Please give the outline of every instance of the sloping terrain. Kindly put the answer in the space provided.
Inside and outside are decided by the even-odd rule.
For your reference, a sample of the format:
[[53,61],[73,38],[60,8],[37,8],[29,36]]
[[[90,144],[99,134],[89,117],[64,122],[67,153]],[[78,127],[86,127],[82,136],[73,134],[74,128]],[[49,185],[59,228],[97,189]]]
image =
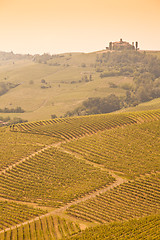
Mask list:
[[[104,97],[114,92],[117,96],[122,96],[126,93],[124,89],[111,89],[109,86],[109,82],[115,82],[119,84],[128,83],[126,82],[132,83],[132,78],[120,76],[118,77],[113,77],[101,80],[100,73],[96,71],[95,65],[97,53],[83,54],[85,53],[77,53],[69,54],[58,55],[45,63],[39,60],[33,61],[33,57],[28,59],[23,59],[15,61],[11,61],[9,62],[3,61],[0,66],[0,82],[6,83],[10,82],[18,85],[16,88],[12,89],[0,97],[0,108],[15,108],[18,106],[26,111],[23,113],[1,113],[0,116],[4,117],[8,116],[12,117],[19,117],[30,121],[44,119],[50,119],[52,114],[55,114],[59,117],[63,115],[68,111],[74,110],[78,106],[85,100],[90,97]],[[92,76],[92,81],[89,81],[90,76]],[[85,62],[85,68],[83,65]]]
[[[68,239],[74,235],[73,239],[98,239],[111,239],[111,233],[117,239],[144,239],[148,236],[152,239],[160,239],[157,227],[159,223],[160,203],[160,173],[160,110],[114,114],[109,114],[64,118],[18,124],[11,127],[2,127],[0,132],[2,137],[0,144],[1,149],[0,188],[0,209],[1,213],[0,224],[0,240],[15,240]],[[80,232],[88,227],[84,233]]]
[[125,240],[152,239],[159,239],[160,237],[159,224],[160,226],[160,216],[159,214],[157,215],[152,215],[148,217],[142,218],[138,220],[131,220],[127,222],[115,223],[114,223],[107,225],[101,225],[97,227],[91,228],[88,229],[81,234],[78,235],[74,237],[68,238],[66,239],[77,240],[87,240],[85,239],[92,240],[116,240],[114,239],[121,240]]
[[[12,120],[15,116],[30,121],[36,121],[42,119],[50,119],[52,115],[60,117],[82,106],[83,102],[91,98],[105,98],[113,94],[119,99],[119,107],[125,109],[129,107],[137,106],[136,110],[146,110],[152,109],[150,105],[141,108],[138,104],[160,97],[160,89],[159,52],[130,51],[122,52],[99,51],[91,53],[68,53],[56,55],[51,55],[47,54],[31,56],[32,55],[15,55],[12,53],[4,53],[0,52],[0,108],[1,112],[0,117],[4,118],[9,116]],[[20,112],[14,112],[19,107],[24,111]],[[159,106],[155,102],[155,109]],[[83,110],[81,115],[84,115]]]
[[156,99],[146,102],[140,104],[134,107],[131,107],[119,110],[118,112],[125,112],[140,111],[154,110],[158,109],[156,110],[160,109],[160,98],[156,98]]

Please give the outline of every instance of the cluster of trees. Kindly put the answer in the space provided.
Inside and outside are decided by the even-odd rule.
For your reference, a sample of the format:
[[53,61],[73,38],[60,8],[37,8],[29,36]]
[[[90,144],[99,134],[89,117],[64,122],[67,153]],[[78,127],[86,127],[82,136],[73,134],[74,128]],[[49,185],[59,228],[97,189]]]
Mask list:
[[51,117],[51,119],[53,119],[57,118],[57,115],[56,114],[52,114]]
[[51,85],[47,83],[45,79],[42,79],[41,82],[43,84],[45,84],[41,86],[42,89],[51,88]]
[[[131,51],[117,51],[113,52],[102,53],[101,55],[97,55],[96,63],[95,65],[100,73],[100,78],[115,76],[128,76],[133,78],[134,85],[127,84],[121,87],[126,90],[126,96],[122,97],[118,97],[112,94],[105,98],[90,98],[82,103],[82,105],[71,112],[68,112],[63,116],[83,115],[107,113],[115,111],[125,107],[135,106],[140,103],[144,102],[160,97],[160,59],[152,55],[145,52]],[[110,87],[115,88],[119,87],[119,86],[110,82]]]
[[160,61],[157,57],[152,55],[145,52],[131,51],[126,51],[118,52],[110,52],[104,53],[95,60],[98,62],[99,66],[103,66],[103,70],[100,75],[101,78],[115,76],[128,76],[133,77],[134,84],[135,85],[126,90],[126,97],[123,101],[123,105],[126,107],[130,106],[134,106],[142,102],[144,102],[160,97]]
[[[45,53],[41,55],[39,54],[37,54],[33,56],[33,61],[39,63],[44,64],[48,64],[50,66],[59,66],[60,64],[56,62],[52,62],[52,61],[50,63],[50,60],[56,60],[56,59],[66,57],[62,54],[52,55],[48,53]],[[72,55],[70,54],[69,54],[70,56]],[[66,60],[68,60],[67,58]]]
[[28,59],[32,59],[32,55],[28,54],[16,54],[11,51],[12,52],[6,52],[0,51],[0,60],[6,61],[7,60],[15,60]]
[[1,82],[0,83],[0,96],[5,94],[8,90],[8,89],[5,83]]
[[16,87],[20,84],[16,84],[8,82],[0,82],[0,96],[5,94],[6,93],[11,89]]
[[8,126],[14,124],[26,122],[27,122],[29,121],[19,118],[16,117],[12,119],[9,117],[1,117],[0,115],[0,127],[5,125]]
[[97,97],[93,98],[89,98],[81,104],[83,105],[77,108],[73,111],[72,112],[68,111],[64,116],[64,117],[78,115],[78,116],[83,115],[101,114],[106,113],[112,112],[120,109],[121,107],[122,102],[121,99],[114,94],[112,94],[107,97],[103,98]]
[[114,52],[110,52],[104,53],[101,55],[97,57],[99,58],[95,61],[98,62],[99,67],[103,67],[104,65],[103,71],[107,73],[109,72],[111,75],[111,71],[113,74],[119,75],[117,74],[123,75],[127,74],[132,76],[136,73],[148,72],[152,73],[155,77],[156,78],[160,76],[160,71],[159,67],[160,61],[157,57],[152,55],[145,52],[131,51],[124,51],[120,52],[116,51]]
[[16,107],[18,108],[13,108],[9,109],[9,108],[0,109],[0,113],[24,113],[25,111],[20,107]]

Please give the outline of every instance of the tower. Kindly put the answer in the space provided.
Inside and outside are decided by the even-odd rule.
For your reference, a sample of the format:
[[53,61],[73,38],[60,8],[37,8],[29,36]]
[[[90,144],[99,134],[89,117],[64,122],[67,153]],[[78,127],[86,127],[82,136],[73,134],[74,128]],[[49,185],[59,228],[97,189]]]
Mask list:
[[109,45],[109,50],[112,50],[113,46],[112,42],[110,42]]

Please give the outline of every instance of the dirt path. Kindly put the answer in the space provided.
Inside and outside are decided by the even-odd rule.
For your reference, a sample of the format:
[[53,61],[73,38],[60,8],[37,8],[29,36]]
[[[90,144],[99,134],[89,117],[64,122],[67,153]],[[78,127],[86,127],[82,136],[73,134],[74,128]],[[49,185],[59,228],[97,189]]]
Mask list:
[[28,225],[26,224],[31,223],[37,220],[42,219],[46,217],[51,215],[55,215],[61,213],[65,211],[72,205],[78,204],[95,197],[112,189],[116,187],[125,182],[127,182],[127,180],[118,176],[114,174],[111,176],[114,176],[116,179],[116,181],[108,186],[101,189],[95,191],[91,193],[86,195],[83,197],[75,200],[65,205],[50,212],[35,218],[24,222],[10,227],[5,229],[6,230],[1,230],[0,233],[4,233],[2,232],[12,230],[23,225]]
[[[12,164],[6,168],[4,170],[0,171],[0,175],[4,174],[5,172],[6,174],[6,171],[10,170],[23,162],[24,162],[30,158],[52,147],[55,147],[62,151],[73,155],[78,158],[79,158],[80,155],[74,153],[70,151],[66,150],[59,146],[63,143],[69,142],[73,140],[81,139],[87,136],[90,136],[94,134],[97,134],[104,131],[105,130],[98,130],[97,132],[91,133],[87,133],[87,132],[83,135],[81,137],[77,137],[73,138],[60,141],[61,142],[54,143],[43,148],[31,154],[27,157],[25,157],[15,163]],[[122,128],[125,126],[119,126],[117,127],[122,127]],[[97,164],[97,168],[99,166],[101,166]],[[92,162],[92,165],[96,165],[94,164]],[[113,129],[111,128],[107,130]],[[91,162],[87,162],[91,164]],[[126,126],[129,124],[124,125]]]
[[15,163],[11,164],[10,166],[1,171],[0,170],[0,175],[4,174],[8,171],[20,164],[24,162],[30,158],[36,155],[37,155],[42,152],[52,147],[57,147],[62,143],[60,142],[56,143],[54,143],[43,148],[33,153],[27,157],[25,157]]
[[[100,189],[94,191],[89,194],[86,194],[86,195],[67,204],[61,207],[51,211],[45,214],[35,218],[16,225],[10,227],[0,231],[0,233],[7,231],[12,229],[12,230],[23,225],[34,222],[34,221],[47,217],[47,216],[59,214],[64,212],[72,205],[78,204],[95,197],[120,185],[127,181],[126,179],[119,176],[113,171],[109,170],[105,168],[101,165],[94,163],[91,162],[84,159],[78,154],[71,151],[65,149],[61,147],[61,144],[67,142],[65,141],[61,141],[63,142],[54,143],[43,148],[34,153],[29,156],[24,158],[17,162],[11,165],[7,168],[4,170],[0,172],[0,176],[1,174],[5,174],[7,170],[10,170],[15,167],[21,163],[38,154],[52,147],[54,147],[61,151],[76,157],[76,158],[80,159],[93,166],[102,170],[103,171],[105,171],[115,178],[115,182],[107,186]],[[37,204],[31,203],[33,207],[34,206],[37,207]],[[24,203],[22,202],[22,204],[26,204]],[[13,202],[15,201],[10,200]],[[20,200],[19,203],[21,204]],[[6,199],[5,199],[6,201],[8,200]]]
[[[9,170],[10,170],[20,164],[28,160],[29,158],[39,154],[40,153],[52,147],[54,147],[58,149],[60,151],[71,155],[86,162],[88,164],[93,166],[93,167],[101,169],[103,171],[105,171],[110,174],[110,175],[116,179],[116,182],[107,187],[100,190],[94,192],[91,197],[95,197],[98,193],[99,194],[99,191],[103,191],[101,192],[102,193],[108,190],[125,182],[126,182],[126,179],[122,178],[115,174],[115,172],[107,169],[103,167],[103,165],[98,164],[94,163],[82,158],[79,154],[73,152],[65,149],[61,147],[61,144],[65,142],[66,141],[62,142],[54,143],[43,148],[33,153],[27,157],[22,158],[21,160],[11,165],[4,170],[0,171],[0,175],[4,174]],[[20,204],[31,205],[31,206],[41,208],[38,204],[34,203],[12,200],[9,200],[4,198],[0,198],[0,201],[4,201],[15,202]],[[76,204],[76,202],[72,203],[75,204]],[[83,201],[82,198],[81,201]],[[48,207],[44,208],[47,209],[47,208]],[[89,196],[91,195],[86,195]],[[79,201],[78,199],[77,201]],[[57,209],[56,210],[57,212]]]
[[44,106],[45,106],[45,105],[48,101],[48,99],[45,99],[38,107],[31,111],[29,112],[34,112],[38,110]]

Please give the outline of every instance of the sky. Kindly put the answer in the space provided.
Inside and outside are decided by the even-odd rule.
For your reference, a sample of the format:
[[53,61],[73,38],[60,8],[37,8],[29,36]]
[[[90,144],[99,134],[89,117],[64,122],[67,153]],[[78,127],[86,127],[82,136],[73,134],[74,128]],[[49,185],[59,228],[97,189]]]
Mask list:
[[81,0],[0,0],[0,51],[4,51],[18,53],[28,53],[32,54],[41,53],[39,54],[46,53],[54,54],[68,52],[90,52],[104,49],[108,46],[110,41],[118,41],[120,38],[131,43],[138,40],[140,49],[145,50],[160,50],[160,0]]

